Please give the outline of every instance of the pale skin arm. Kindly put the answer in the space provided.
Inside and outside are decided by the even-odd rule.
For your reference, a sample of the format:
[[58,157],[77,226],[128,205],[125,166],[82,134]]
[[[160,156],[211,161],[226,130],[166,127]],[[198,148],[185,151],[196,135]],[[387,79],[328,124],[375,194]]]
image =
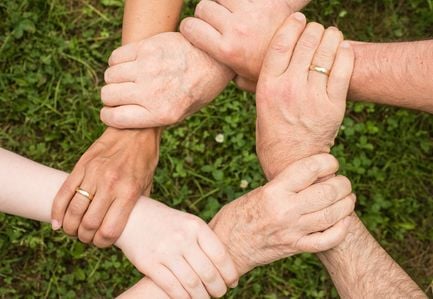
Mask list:
[[[2,184],[0,195],[0,203],[1,211],[5,213],[39,221],[49,223],[51,219],[51,209],[52,203],[58,189],[67,177],[67,173],[50,168],[42,165],[0,148],[0,180]],[[151,298],[169,298],[166,294],[150,280],[146,279],[147,283],[139,291]],[[135,217],[134,209],[130,217]]]
[[349,94],[350,98],[356,100],[369,101],[377,103],[420,110],[433,113],[433,81],[427,78],[431,78],[433,67],[433,40],[427,41],[392,43],[352,43],[356,57],[355,68],[351,83]]

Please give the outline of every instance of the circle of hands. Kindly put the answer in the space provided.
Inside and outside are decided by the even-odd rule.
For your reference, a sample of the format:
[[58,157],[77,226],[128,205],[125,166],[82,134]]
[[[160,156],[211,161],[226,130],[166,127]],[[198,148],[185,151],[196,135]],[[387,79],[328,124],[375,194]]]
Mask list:
[[[146,288],[152,285],[161,290],[161,297],[182,298],[205,298],[223,296],[229,287],[235,287],[240,276],[256,267],[303,252],[315,253],[331,249],[343,241],[349,229],[356,200],[349,179],[336,175],[339,164],[329,153],[345,113],[347,95],[354,64],[354,52],[337,27],[325,28],[317,23],[307,23],[305,16],[298,12],[309,0],[220,0],[216,1],[204,0],[197,5],[195,16],[182,20],[180,32],[162,33],[145,40],[118,48],[111,55],[101,94],[104,107],[101,111],[101,120],[110,127],[84,154],[56,196],[52,214],[54,230],[62,227],[67,234],[77,236],[81,241],[103,247],[115,244],[146,277],[136,286]],[[160,129],[180,122],[212,101],[233,79],[244,90],[256,92],[257,121],[256,132],[258,159],[269,182],[223,207],[208,224],[196,216],[172,209],[143,195],[148,195],[158,158]],[[75,192],[77,186],[95,195],[91,202]],[[147,139],[130,138],[149,130],[153,132]],[[329,69],[329,75],[312,70],[311,65]]]

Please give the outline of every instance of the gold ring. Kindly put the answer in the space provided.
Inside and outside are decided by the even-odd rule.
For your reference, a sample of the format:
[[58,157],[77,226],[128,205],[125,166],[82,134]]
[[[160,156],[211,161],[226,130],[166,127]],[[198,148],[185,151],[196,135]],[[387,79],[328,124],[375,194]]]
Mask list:
[[330,72],[329,70],[323,67],[318,66],[314,65],[311,65],[309,69],[310,71],[314,71],[325,75],[328,76],[329,76]]
[[94,196],[88,192],[84,190],[79,187],[77,187],[75,191],[81,195],[85,197],[90,201],[92,201],[92,200]]

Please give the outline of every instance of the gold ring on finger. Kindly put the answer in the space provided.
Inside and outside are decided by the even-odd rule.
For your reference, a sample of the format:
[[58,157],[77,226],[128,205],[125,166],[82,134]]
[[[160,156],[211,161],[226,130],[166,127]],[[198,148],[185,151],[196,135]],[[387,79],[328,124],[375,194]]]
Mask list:
[[309,69],[310,71],[314,71],[325,75],[328,76],[329,76],[330,72],[330,70],[326,69],[328,68],[318,66],[316,65],[311,65]]
[[80,187],[77,187],[75,191],[79,194],[85,197],[90,201],[92,201],[92,200],[94,196],[90,193],[86,191]]

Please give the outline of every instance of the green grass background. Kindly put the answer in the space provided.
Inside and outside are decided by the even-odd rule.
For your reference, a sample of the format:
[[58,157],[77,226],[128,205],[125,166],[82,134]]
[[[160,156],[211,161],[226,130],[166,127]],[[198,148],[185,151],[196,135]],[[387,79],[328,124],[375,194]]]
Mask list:
[[[122,0],[47,0],[6,0],[0,2],[0,146],[50,166],[69,171],[83,152],[104,131],[97,112],[101,107],[99,92],[107,59],[111,51],[119,45],[122,11]],[[341,162],[342,172],[350,178],[358,195],[358,213],[373,234],[429,295],[433,297],[433,152],[433,118],[425,114],[375,105],[358,103],[350,105],[334,153]],[[155,179],[155,191],[153,197],[179,209],[195,213],[207,220],[224,204],[265,182],[255,155],[254,125],[255,117],[254,97],[230,86],[212,105],[180,125],[166,131],[163,137],[160,163]],[[114,296],[139,279],[139,275],[117,249],[98,250],[51,231],[48,225],[0,214],[0,298],[102,298]],[[415,40],[433,37],[433,0],[385,1],[338,0],[324,1],[315,0],[305,11],[309,19],[340,27],[348,38],[367,41]],[[238,288],[228,294],[226,298],[338,298],[328,276],[314,256],[306,254],[287,259],[255,270],[243,278]],[[196,1],[189,0],[185,6],[184,15],[191,14]],[[221,133],[226,137],[224,143],[215,143],[215,136]],[[250,184],[245,190],[240,187],[241,180],[247,180]]]

